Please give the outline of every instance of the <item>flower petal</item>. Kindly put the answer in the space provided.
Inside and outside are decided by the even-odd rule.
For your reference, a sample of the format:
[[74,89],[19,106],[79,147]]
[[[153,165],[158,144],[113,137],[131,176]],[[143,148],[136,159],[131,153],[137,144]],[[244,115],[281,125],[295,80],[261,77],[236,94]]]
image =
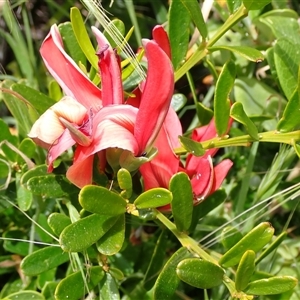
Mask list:
[[102,106],[101,95],[101,90],[95,86],[81,70],[69,55],[65,51],[63,47],[63,42],[57,26],[53,25],[51,28],[50,32],[45,39],[41,47],[40,52],[46,66],[50,73],[60,85],[66,94],[66,95],[71,96],[87,108],[92,107],[96,112]]
[[164,51],[168,56],[171,60],[171,49],[169,39],[167,33],[161,25],[158,25],[153,28],[152,33],[153,38],[155,41]]
[[99,65],[101,76],[102,91],[102,95],[103,107],[111,104],[123,104],[123,91],[121,74],[119,61],[116,56],[117,55],[111,47],[108,41],[105,37],[97,28],[93,26],[92,30],[98,42],[99,50],[97,54],[99,58]]
[[137,115],[136,124],[134,134],[140,147],[140,155],[144,152],[148,152],[152,146],[158,134],[170,107],[171,95],[172,97],[174,86],[174,76],[171,63],[165,52],[160,48],[156,42],[152,41],[144,41],[144,45],[148,62],[148,69],[146,82],[143,91],[139,111]]

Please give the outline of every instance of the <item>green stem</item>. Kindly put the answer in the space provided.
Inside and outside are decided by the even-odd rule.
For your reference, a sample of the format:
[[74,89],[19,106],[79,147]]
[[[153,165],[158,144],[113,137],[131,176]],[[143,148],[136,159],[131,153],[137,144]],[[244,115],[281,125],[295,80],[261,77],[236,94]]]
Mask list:
[[[222,148],[230,146],[249,146],[249,144],[257,141],[262,142],[282,143],[285,144],[294,145],[296,141],[300,141],[300,130],[285,133],[281,133],[277,131],[270,131],[257,134],[259,137],[258,141],[249,135],[245,135],[237,137],[232,138],[228,138],[228,136],[214,138],[208,141],[200,142],[201,146],[205,149],[218,148]],[[174,150],[179,155],[187,153],[186,148],[182,147]]]
[[[186,248],[190,251],[198,255],[203,259],[219,266],[218,261],[212,257],[200,247],[199,243],[198,243],[193,239],[183,232],[181,232],[177,229],[176,225],[169,220],[166,216],[159,211],[155,209],[154,208],[155,215],[156,213],[156,218],[170,230],[176,237],[182,245],[182,246]],[[235,283],[228,276],[224,275],[223,280],[223,282],[227,287],[231,295],[237,295],[237,292],[235,288]],[[240,291],[240,296],[246,297],[247,295],[241,292]]]
[[240,5],[242,6],[233,14],[232,14],[220,28],[216,33],[207,43],[203,42],[199,47],[193,54],[175,73],[175,81],[177,81],[189,70],[207,55],[208,51],[209,52],[207,48],[212,46],[213,45],[232,27],[239,21],[247,16],[248,12],[244,5]]

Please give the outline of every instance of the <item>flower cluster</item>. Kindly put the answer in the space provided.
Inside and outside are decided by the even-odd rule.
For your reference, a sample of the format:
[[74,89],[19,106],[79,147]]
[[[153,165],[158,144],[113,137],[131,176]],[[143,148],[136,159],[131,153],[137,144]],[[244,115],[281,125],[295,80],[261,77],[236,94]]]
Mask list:
[[[65,95],[61,100],[47,110],[36,122],[28,135],[39,145],[48,150],[47,162],[49,173],[53,170],[53,161],[69,148],[75,145],[75,149],[73,163],[69,168],[66,175],[69,180],[80,188],[93,183],[93,166],[95,154],[99,157],[99,169],[105,170],[107,162],[115,172],[121,167],[133,171],[140,170],[146,190],[157,187],[168,187],[170,178],[175,174],[182,171],[188,174],[190,178],[195,197],[195,204],[219,188],[232,164],[230,160],[225,160],[214,167],[211,160],[217,149],[207,150],[204,156],[198,157],[188,154],[184,167],[173,149],[180,146],[178,138],[182,133],[180,121],[170,105],[174,87],[174,74],[170,58],[171,51],[167,34],[161,26],[156,26],[153,30],[153,40],[143,40],[147,64],[147,74],[146,78],[133,93],[135,97],[124,98],[121,73],[120,59],[103,34],[96,27],[92,28],[98,44],[99,69],[101,80],[101,89],[95,85],[66,52],[57,26],[53,25],[50,32],[42,44],[40,52],[47,68],[50,73],[60,85]],[[213,119],[209,125],[195,129],[191,138],[197,141],[204,141],[217,136]]]

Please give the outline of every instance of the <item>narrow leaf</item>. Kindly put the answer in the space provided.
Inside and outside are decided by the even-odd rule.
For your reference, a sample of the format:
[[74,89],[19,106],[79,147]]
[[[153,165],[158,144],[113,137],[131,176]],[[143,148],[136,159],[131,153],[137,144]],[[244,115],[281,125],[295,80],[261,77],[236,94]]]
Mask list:
[[221,136],[225,134],[227,130],[228,126],[230,109],[230,101],[228,100],[229,94],[233,86],[235,80],[236,72],[235,65],[232,61],[228,61],[224,66],[221,72],[217,81],[216,86],[214,101],[214,114],[216,127],[218,135]]
[[204,155],[205,151],[203,148],[201,143],[199,142],[197,142],[189,138],[187,138],[183,136],[179,136],[179,139],[182,146],[189,152],[196,156],[200,156]]
[[272,0],[243,0],[243,3],[247,10],[257,10],[261,9],[267,5],[268,4],[272,2]]

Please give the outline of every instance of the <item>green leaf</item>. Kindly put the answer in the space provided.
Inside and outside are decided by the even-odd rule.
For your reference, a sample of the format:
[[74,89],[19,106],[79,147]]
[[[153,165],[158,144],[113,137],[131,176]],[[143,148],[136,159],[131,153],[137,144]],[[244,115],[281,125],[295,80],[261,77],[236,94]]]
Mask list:
[[123,191],[121,192],[121,196],[125,198],[130,198],[132,194],[132,178],[130,173],[127,169],[123,168],[120,168],[117,174],[117,178],[119,186]]
[[232,247],[239,241],[243,238],[242,234],[237,228],[230,226],[226,227],[222,230],[222,232],[221,241],[225,249],[228,249]]
[[57,102],[46,95],[26,85],[22,84],[16,84],[18,83],[11,85],[11,89],[15,92],[19,94],[29,102],[33,108],[37,111],[38,115],[40,115],[44,113],[47,109],[56,103]]
[[55,80],[51,80],[49,83],[48,88],[50,98],[56,100],[54,101],[59,101],[63,96],[63,94],[60,86],[59,85]]
[[[115,19],[109,22],[109,23],[103,32],[103,33],[113,48],[117,48],[117,45],[114,39],[110,34],[109,32],[115,32],[117,28],[118,32],[119,30],[118,36],[124,36],[125,34],[125,26],[123,22],[119,19]],[[118,50],[120,50],[119,48]]]
[[223,255],[219,261],[220,265],[226,268],[233,266],[238,264],[245,251],[250,250],[254,250],[252,251],[257,252],[260,250],[271,240],[274,233],[274,229],[269,222],[263,222],[258,225],[254,228],[248,233],[236,244],[231,248]]
[[277,236],[275,240],[264,250],[256,260],[255,263],[256,265],[267,256],[271,253],[278,248],[278,247],[286,237],[287,236],[287,232],[283,232],[278,236]]
[[30,276],[35,276],[42,273],[54,268],[68,261],[69,261],[69,257],[68,253],[64,253],[60,247],[49,246],[45,248],[38,250],[27,256],[22,260],[21,267],[25,275]]
[[261,9],[273,1],[269,0],[243,0],[243,3],[246,8],[248,11],[253,10],[257,10]]
[[164,206],[171,203],[172,199],[172,193],[166,189],[162,188],[154,188],[145,192],[138,196],[134,202],[134,204],[137,208],[138,209],[155,208],[159,207]]
[[172,96],[171,105],[171,107],[177,112],[184,107],[184,106],[187,102],[187,99],[185,95],[180,93],[177,93]]
[[194,0],[180,0],[180,1],[189,13],[191,17],[192,20],[196,26],[200,33],[204,40],[207,37],[208,33],[207,29],[206,24],[203,18],[198,1]]
[[171,203],[172,212],[176,226],[179,231],[187,231],[191,225],[193,209],[193,193],[191,183],[189,178],[187,174],[182,172],[180,172],[174,175],[173,175],[170,181],[169,185],[169,189],[173,195],[172,205]]
[[181,248],[175,252],[167,262],[164,266],[159,275],[156,281],[154,288],[154,300],[169,299],[173,299],[176,290],[180,282],[180,280],[176,274],[176,270],[177,266],[183,259],[188,258],[192,256],[190,252],[185,248]]
[[289,276],[275,276],[273,277],[254,281],[249,284],[245,291],[247,294],[258,295],[272,295],[279,294],[283,293],[292,289],[296,286],[298,282],[296,278]]
[[36,291],[26,290],[27,291],[22,291],[14,293],[9,295],[4,298],[1,299],[3,300],[26,300],[30,299],[35,300],[45,300],[44,296]]
[[96,51],[93,46],[91,42],[88,34],[86,30],[86,27],[82,18],[80,11],[77,7],[72,7],[70,13],[70,17],[72,25],[72,27],[78,43],[86,57],[94,69],[98,70],[98,59],[96,55],[95,56]]
[[238,102],[236,102],[231,106],[230,115],[231,117],[245,126],[248,133],[254,140],[259,140],[258,131],[255,125],[251,120],[246,114],[243,108],[243,107],[242,103]]
[[274,57],[276,69],[279,81],[282,88],[287,98],[291,99],[298,85],[298,74],[300,62],[300,55],[295,55],[299,49],[300,45],[300,40],[298,44],[294,44],[291,40],[284,38],[280,38],[282,39],[277,40],[274,49]]
[[[181,63],[185,58],[188,48],[189,39],[190,31],[190,24],[191,18],[189,12],[181,1],[172,1],[170,5],[169,12],[169,22],[168,31],[171,48],[172,54],[172,61],[174,70],[177,70]],[[180,22],[177,21],[180,20]]]
[[228,61],[224,66],[221,72],[217,81],[214,99],[214,109],[215,107],[214,113],[216,128],[218,135],[221,136],[225,134],[227,130],[228,126],[230,109],[230,102],[228,98],[234,83],[236,74],[235,64],[231,61]]
[[33,200],[33,196],[31,192],[26,189],[20,182],[21,178],[21,174],[20,173],[16,173],[15,177],[17,194],[17,200],[19,208],[23,211],[27,211],[31,206]]
[[79,201],[82,207],[86,210],[90,212],[103,215],[115,216],[126,213],[126,201],[120,196],[114,192],[111,191],[104,187],[91,185],[88,185],[81,189],[79,196]]
[[163,230],[158,238],[150,261],[145,275],[143,280],[144,284],[144,288],[149,291],[154,285],[162,267],[163,267],[164,263],[165,256],[168,239],[167,238],[166,230]]
[[66,179],[65,175],[58,175],[48,174],[50,175],[39,176],[33,177],[27,181],[27,187],[33,194],[37,195],[41,195],[47,197],[52,197],[56,198],[59,197],[68,196],[71,194],[78,192],[78,188],[72,184]]
[[255,252],[251,250],[247,250],[243,255],[241,259],[236,273],[235,282],[236,289],[237,291],[241,291],[245,289],[248,285],[250,281],[251,277],[254,272],[255,268]]
[[[16,147],[17,147],[18,143],[18,138],[10,133],[9,127],[1,118],[0,120],[0,142],[6,141]],[[5,144],[3,142],[0,149],[2,153],[3,152],[7,159],[11,161],[16,161],[17,155],[18,154]]]
[[[34,156],[35,152],[36,148],[37,148],[35,143],[29,138],[24,138],[26,139],[23,139],[19,146],[19,148],[20,152],[21,152],[29,158],[35,157]],[[24,163],[24,162],[23,158],[19,155],[18,154],[17,161],[19,163]]]
[[245,46],[233,46],[221,45],[217,45],[219,46],[214,46],[207,49],[211,52],[213,52],[219,50],[227,50],[233,53],[241,56],[244,57],[244,58],[254,62],[260,62],[264,60],[264,55],[259,51],[254,48],[249,47]]
[[49,226],[58,237],[64,229],[66,227],[71,224],[71,221],[69,217],[64,214],[55,212],[51,214],[50,214],[47,220]]
[[58,285],[55,292],[55,299],[59,300],[74,299],[80,299],[97,285],[101,280],[105,274],[103,270],[100,266],[94,266],[88,269],[88,276],[86,276],[80,271],[74,273],[61,280]]
[[21,179],[21,184],[26,186],[27,183],[31,178],[44,175],[47,174],[47,166],[45,165],[39,165],[34,168],[29,170],[25,173],[23,175]]
[[93,214],[80,220],[66,227],[62,232],[60,236],[60,243],[63,250],[67,252],[76,252],[83,251],[96,242],[115,224],[118,219],[118,216],[101,215],[97,214]]
[[204,155],[205,151],[205,149],[203,149],[202,144],[191,139],[183,136],[179,136],[179,139],[182,146],[189,152],[196,156],[200,156]]
[[114,277],[109,273],[105,273],[105,275],[103,279],[102,279],[100,283],[101,289],[101,295],[102,299],[109,300],[119,300],[120,298],[119,292],[119,288]]
[[196,105],[196,110],[199,121],[201,125],[206,125],[210,122],[212,118],[214,113],[213,112],[211,109],[205,106],[200,102],[197,102]]
[[181,280],[187,283],[192,286],[203,289],[207,289],[218,286],[222,283],[224,274],[224,270],[215,264],[208,261],[197,258],[188,258],[181,261],[178,265],[176,269],[176,273]]
[[60,34],[61,34],[64,46],[66,50],[66,51],[77,64],[82,63],[85,67],[86,65],[86,58],[79,45],[76,39],[72,26],[71,22],[64,22],[58,26]]
[[97,241],[96,245],[99,252],[105,255],[113,255],[120,251],[123,245],[125,236],[125,214],[121,214],[118,218],[114,225]]
[[242,0],[226,0],[228,8],[231,14],[237,10],[241,5],[242,4]]

